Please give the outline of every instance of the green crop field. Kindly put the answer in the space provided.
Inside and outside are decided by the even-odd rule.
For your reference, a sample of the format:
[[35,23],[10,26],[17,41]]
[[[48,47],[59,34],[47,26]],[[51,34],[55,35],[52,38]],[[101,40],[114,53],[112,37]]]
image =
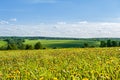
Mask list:
[[6,42],[2,40],[0,40],[0,47],[3,47],[7,45],[7,42]]
[[[60,48],[76,48],[83,47],[84,42],[85,43],[88,43],[90,47],[91,46],[99,47],[100,43],[99,41],[89,40],[43,40],[45,39],[39,40],[30,40],[26,39],[24,43],[24,44],[28,44],[34,46],[37,42],[41,42],[42,46],[45,48],[55,48],[53,47]],[[0,40],[0,47],[5,47],[7,43],[7,42]]]
[[82,47],[85,42],[89,44],[90,46],[94,46],[98,47],[100,43],[99,41],[95,41],[91,40],[92,41],[86,40],[27,40],[26,39],[25,44],[29,44],[33,45],[37,42],[40,41],[42,43],[43,47],[50,48],[56,47],[59,48],[74,48],[77,47],[75,48]]
[[36,50],[18,50],[4,51],[0,51],[0,80],[120,80],[120,48],[118,47],[114,48],[86,48],[82,49],[78,48],[58,49]]

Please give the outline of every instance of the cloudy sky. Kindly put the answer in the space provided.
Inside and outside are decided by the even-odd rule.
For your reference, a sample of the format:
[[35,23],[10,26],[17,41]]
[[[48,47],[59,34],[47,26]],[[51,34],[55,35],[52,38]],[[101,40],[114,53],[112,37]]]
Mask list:
[[38,36],[57,37],[67,37],[84,38],[103,37],[119,37],[120,39],[120,0],[0,0],[0,36]]

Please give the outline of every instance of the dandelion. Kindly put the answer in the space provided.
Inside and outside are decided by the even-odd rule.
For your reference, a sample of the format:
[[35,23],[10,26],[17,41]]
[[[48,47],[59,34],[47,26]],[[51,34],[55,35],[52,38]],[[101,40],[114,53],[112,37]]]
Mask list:
[[53,78],[53,80],[59,80],[57,78]]
[[88,78],[84,78],[81,80],[90,80]]
[[1,79],[3,75],[1,71],[0,72],[0,79]]
[[16,77],[10,74],[6,77],[9,79],[14,79]]
[[19,74],[20,74],[20,71],[18,70],[14,71]]
[[44,77],[42,77],[38,80],[44,80]]

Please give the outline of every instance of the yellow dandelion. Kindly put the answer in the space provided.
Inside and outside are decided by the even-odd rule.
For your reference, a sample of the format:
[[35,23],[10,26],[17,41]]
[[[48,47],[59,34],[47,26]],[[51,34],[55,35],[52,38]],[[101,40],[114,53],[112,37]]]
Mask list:
[[1,71],[0,70],[0,79],[3,75]]
[[16,73],[20,74],[20,71],[18,70],[16,70]]
[[12,79],[16,77],[14,76],[10,74],[10,76],[9,74],[7,78]]
[[53,78],[53,80],[59,80],[57,78]]
[[44,77],[42,77],[38,80],[44,80]]
[[88,78],[84,78],[81,80],[90,80]]

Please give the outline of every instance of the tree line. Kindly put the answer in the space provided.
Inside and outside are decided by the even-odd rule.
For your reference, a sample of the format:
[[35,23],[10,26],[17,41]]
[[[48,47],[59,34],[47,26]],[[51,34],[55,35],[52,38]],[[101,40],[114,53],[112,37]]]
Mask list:
[[[116,41],[112,40],[108,39],[110,40],[106,40],[100,41],[100,46],[98,47],[120,47],[120,41]],[[97,46],[92,45],[94,46],[91,46],[87,43],[86,42],[83,44],[83,48],[95,47]]]
[[[35,45],[25,44],[24,45],[25,39],[19,38],[8,38],[10,39],[5,39],[3,40],[7,42],[7,43],[6,47],[2,48],[0,48],[2,50],[27,50],[40,49],[45,49],[47,48],[43,48],[42,44],[40,43],[42,42],[37,42]],[[111,39],[107,40],[104,40],[100,41],[100,43],[99,47],[116,47],[120,46],[120,41],[110,40]],[[84,41],[83,46],[80,47],[82,48],[86,48],[93,47],[97,47],[95,44],[91,46],[89,43],[85,42]],[[56,49],[58,47],[53,47],[53,49]]]
[[41,43],[39,42],[38,41],[35,45],[25,44],[24,45],[25,40],[23,39],[14,39],[10,38],[12,39],[4,39],[6,40],[3,40],[7,42],[7,46],[3,49],[6,50],[27,50],[38,49],[42,49],[43,48]]
[[118,41],[106,40],[108,41],[101,41],[100,43],[100,47],[116,47],[120,46],[120,42]]

